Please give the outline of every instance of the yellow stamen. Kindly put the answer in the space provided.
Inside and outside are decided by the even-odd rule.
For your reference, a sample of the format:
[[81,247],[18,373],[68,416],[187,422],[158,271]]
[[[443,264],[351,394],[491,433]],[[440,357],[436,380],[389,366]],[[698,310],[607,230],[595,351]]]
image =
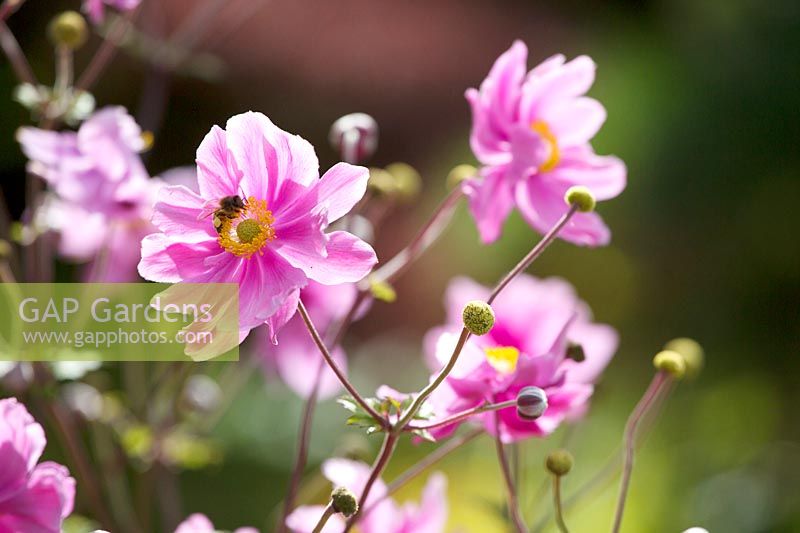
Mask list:
[[487,359],[490,365],[501,374],[510,374],[515,371],[520,353],[518,349],[510,346],[498,347],[485,348]]
[[224,249],[233,254],[242,257],[249,258],[256,252],[263,256],[263,247],[269,242],[275,239],[276,235],[272,226],[274,219],[271,211],[267,209],[267,203],[263,200],[258,200],[251,196],[247,200],[245,209],[241,211],[237,217],[233,219],[222,217],[222,225],[219,232],[218,242]]
[[545,172],[549,171],[556,167],[560,160],[560,153],[556,137],[545,122],[541,120],[537,120],[531,124],[531,129],[535,132],[539,134],[550,147],[550,153],[548,158],[539,168],[540,171]]

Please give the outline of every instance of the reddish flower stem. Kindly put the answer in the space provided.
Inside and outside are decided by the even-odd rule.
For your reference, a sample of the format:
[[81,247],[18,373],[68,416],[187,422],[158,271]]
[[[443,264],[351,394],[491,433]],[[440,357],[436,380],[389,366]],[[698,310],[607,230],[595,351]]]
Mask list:
[[396,447],[399,435],[393,431],[388,431],[385,435],[381,451],[376,459],[371,470],[370,475],[363,489],[359,500],[358,509],[354,515],[348,520],[344,533],[348,533],[360,518],[362,514],[362,510],[366,502],[370,492],[375,482],[379,479],[390,459]]
[[620,486],[620,491],[612,527],[612,533],[618,533],[620,529],[632,472],[636,440],[637,429],[640,422],[645,416],[658,397],[662,387],[671,381],[670,375],[660,370],[653,378],[648,388],[632,412],[625,426],[624,439],[625,450],[623,470]]
[[75,84],[75,88],[76,92],[90,90],[108,64],[113,58],[118,48],[131,26],[133,20],[139,12],[140,6],[128,12],[122,17],[117,19],[109,30],[107,36],[94,56]]
[[[304,470],[307,463],[309,446],[314,412],[318,397],[324,363],[321,359],[318,364],[311,393],[304,405],[302,421],[299,431],[297,452],[294,466],[291,474],[286,496],[284,502],[283,509],[277,529],[279,533],[287,531],[286,520],[293,508]],[[327,516],[322,524],[327,521]]]
[[398,277],[440,236],[450,220],[459,200],[463,195],[460,188],[455,187],[439,205],[425,224],[407,246],[372,274],[372,278],[379,281],[391,282]]
[[392,481],[387,487],[386,493],[375,500],[362,514],[362,518],[367,515],[374,509],[376,505],[385,500],[415,478],[450,454],[473,440],[485,432],[481,427],[465,434],[451,439],[405,471]]
[[569,209],[556,223],[549,231],[520,262],[498,283],[488,299],[487,303],[491,304],[507,285],[518,275],[529,267],[544,251],[555,239],[559,233],[577,211],[578,205],[572,205]]
[[28,83],[36,87],[38,86],[38,81],[31,67],[16,38],[13,33],[7,25],[4,19],[0,19],[0,44],[12,67],[16,76],[20,82]]
[[455,414],[448,417],[428,424],[416,425],[409,425],[404,428],[405,431],[424,430],[428,430],[452,424],[482,413],[500,410],[516,406],[516,399],[503,402],[491,404],[483,404],[478,406]]
[[339,367],[333,358],[313,323],[301,299],[298,303],[298,310],[312,338],[326,362],[345,388],[359,405],[383,427],[388,429],[388,424],[387,420],[371,407],[351,383],[345,374]]
[[497,454],[506,488],[507,494],[507,498],[508,510],[514,524],[515,528],[518,533],[527,533],[527,529],[520,513],[515,485],[511,473],[505,451],[505,446],[501,439],[500,430],[500,421],[499,414],[495,413],[495,439]]

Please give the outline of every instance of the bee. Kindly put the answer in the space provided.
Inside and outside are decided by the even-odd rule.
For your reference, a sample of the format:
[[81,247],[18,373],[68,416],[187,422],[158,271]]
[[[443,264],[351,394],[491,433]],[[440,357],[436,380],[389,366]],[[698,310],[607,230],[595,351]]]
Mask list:
[[216,231],[220,234],[225,219],[231,220],[237,217],[242,210],[246,208],[246,203],[239,195],[226,196],[220,199],[215,207],[213,200],[207,201],[197,219],[200,220],[213,214],[212,222]]

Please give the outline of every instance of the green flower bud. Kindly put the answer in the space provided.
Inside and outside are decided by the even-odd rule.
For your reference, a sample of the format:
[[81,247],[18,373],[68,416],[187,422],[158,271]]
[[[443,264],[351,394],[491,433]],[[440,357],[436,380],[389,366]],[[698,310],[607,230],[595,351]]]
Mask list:
[[545,465],[548,471],[557,476],[562,476],[567,474],[572,468],[574,461],[573,456],[568,451],[561,449],[549,453],[546,459]]
[[663,349],[676,352],[684,357],[686,369],[686,377],[693,378],[699,374],[704,364],[704,351],[701,345],[693,339],[687,338],[677,338],[668,342]]
[[88,40],[88,30],[86,22],[83,16],[75,11],[65,11],[54,18],[50,23],[48,29],[48,34],[52,43],[57,46],[64,46],[73,50],[80,48]]
[[422,179],[416,169],[405,163],[398,162],[390,164],[386,167],[386,171],[394,177],[396,192],[399,200],[403,202],[410,202],[415,200],[418,196],[422,187]]
[[460,164],[452,169],[449,173],[446,181],[448,189],[452,189],[459,185],[463,181],[470,178],[476,177],[478,172],[475,166],[467,164]]
[[594,210],[596,203],[595,197],[587,187],[581,186],[573,186],[568,189],[564,197],[567,204],[571,206],[576,205],[579,212],[590,212]]
[[390,173],[383,169],[375,167],[371,167],[369,170],[369,174],[368,187],[372,193],[378,196],[390,196],[396,193],[397,188],[395,179]]
[[675,351],[665,350],[660,352],[654,357],[653,362],[655,368],[668,374],[677,380],[681,379],[686,373],[686,363],[684,357]]
[[0,239],[0,259],[6,259],[10,257],[13,253],[13,249],[11,245],[8,241]]
[[345,517],[349,517],[355,514],[358,510],[358,503],[356,497],[351,491],[344,487],[336,487],[331,494],[331,503],[335,512],[340,513]]
[[492,307],[485,302],[476,300],[467,303],[463,309],[462,316],[464,325],[471,333],[479,336],[484,335],[492,329],[495,321],[495,316]]
[[370,291],[375,299],[388,303],[392,303],[396,301],[398,295],[392,285],[385,281],[376,280],[370,279]]

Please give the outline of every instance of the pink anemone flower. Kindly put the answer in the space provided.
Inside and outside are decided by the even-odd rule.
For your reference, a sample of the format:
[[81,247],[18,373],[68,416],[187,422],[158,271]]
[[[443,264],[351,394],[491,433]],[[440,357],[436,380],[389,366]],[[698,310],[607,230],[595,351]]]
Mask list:
[[[510,283],[492,305],[496,318],[493,329],[487,335],[470,337],[453,370],[442,385],[430,397],[429,402],[435,414],[435,421],[483,404],[514,400],[521,389],[527,386],[535,386],[545,390],[549,406],[541,417],[533,421],[519,418],[514,407],[486,413],[470,419],[481,423],[490,434],[495,434],[495,415],[499,416],[501,439],[506,442],[550,434],[565,420],[581,416],[586,410],[596,381],[615,353],[619,337],[610,326],[593,323],[588,306],[578,298],[570,284],[557,278],[540,280],[528,275],[522,275]],[[426,353],[431,370],[437,371],[450,359],[462,326],[461,314],[464,305],[471,300],[487,300],[491,290],[466,278],[457,278],[451,282],[446,294],[447,325],[431,330],[425,337]],[[432,430],[433,437],[442,438],[451,434],[459,424],[451,424]]]
[[75,481],[64,466],[53,462],[37,463],[46,445],[46,438],[42,428],[15,398],[0,399],[0,532],[59,533],[64,519],[72,512],[75,492]]
[[[361,533],[440,533],[444,531],[448,516],[447,489],[447,480],[442,473],[434,473],[428,480],[421,497],[419,505],[408,503],[401,506],[387,496],[387,486],[381,479],[377,480],[373,485],[360,516],[357,528]],[[358,499],[370,475],[370,465],[357,461],[336,458],[325,461],[322,466],[322,473],[336,487],[344,487],[352,491]],[[300,506],[290,514],[285,523],[293,533],[311,533],[324,512],[324,506],[320,505]],[[333,515],[322,530],[323,533],[339,533],[345,530],[345,519],[340,515]]]
[[[367,168],[340,163],[332,167],[320,179],[316,154],[308,142],[277,127],[264,114],[249,112],[229,118],[225,130],[214,126],[197,149],[197,161],[199,194],[183,186],[167,186],[160,190],[152,222],[162,231],[144,238],[139,273],[146,279],[160,282],[239,283],[240,343],[254,327],[267,323],[273,343],[277,342],[277,331],[295,314],[301,289],[311,280],[327,285],[357,282],[378,262],[373,249],[362,240],[344,231],[326,232],[328,225],[347,214],[365,193],[368,176]],[[239,207],[220,216],[211,211],[224,199],[237,196]]]
[[89,17],[92,22],[96,24],[101,24],[105,18],[105,5],[110,6],[115,8],[120,11],[129,11],[136,8],[141,2],[141,0],[83,0],[83,10]]
[[138,246],[130,246],[155,230],[149,223],[156,191],[161,184],[159,180],[150,179],[138,153],[147,147],[140,128],[123,107],[107,107],[98,111],[83,123],[77,132],[56,132],[27,127],[18,130],[17,139],[29,160],[28,169],[46,181],[52,192],[37,211],[33,225],[40,231],[52,231],[58,235],[58,252],[64,258],[81,263],[93,261],[87,272],[88,281],[122,282],[138,279],[136,268],[140,258]]
[[[606,111],[598,101],[585,96],[595,77],[595,64],[588,56],[580,56],[566,63],[563,55],[552,56],[527,73],[527,46],[517,40],[509,50],[499,57],[479,89],[467,89],[466,96],[472,110],[471,148],[482,167],[478,176],[463,183],[482,241],[489,244],[500,236],[503,224],[515,205],[527,222],[540,233],[546,233],[564,212],[564,194],[570,186],[579,185],[587,186],[598,200],[606,200],[619,195],[626,185],[626,169],[623,161],[611,156],[597,156],[589,143],[605,121]],[[610,231],[597,213],[577,213],[560,233],[559,237],[576,244],[593,246],[606,245],[610,240]]]

